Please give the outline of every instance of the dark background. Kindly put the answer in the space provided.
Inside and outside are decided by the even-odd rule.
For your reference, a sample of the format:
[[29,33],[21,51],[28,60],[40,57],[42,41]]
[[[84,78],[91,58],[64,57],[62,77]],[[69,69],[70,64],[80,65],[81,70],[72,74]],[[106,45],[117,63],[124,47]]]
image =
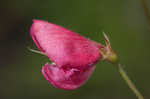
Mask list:
[[[85,85],[78,89],[73,91],[66,91],[55,88],[48,83],[43,76],[41,72],[42,66],[48,61],[47,57],[37,54],[31,52],[27,50],[28,45],[29,46],[36,49],[35,45],[32,40],[29,33],[30,28],[33,19],[43,19],[68,28],[94,40],[98,42],[104,43],[104,38],[102,32],[104,30],[109,37],[111,41],[112,46],[119,54],[121,63],[125,64],[125,68],[131,78],[135,83],[137,87],[145,97],[145,99],[149,99],[150,97],[150,40],[150,31],[148,31],[148,23],[143,10],[140,0],[1,0],[0,3],[0,99],[67,99],[137,99],[120,76],[118,71],[113,65],[106,62],[99,62],[95,71],[93,75],[90,79]],[[149,0],[147,0],[147,5],[150,9],[150,4]]]

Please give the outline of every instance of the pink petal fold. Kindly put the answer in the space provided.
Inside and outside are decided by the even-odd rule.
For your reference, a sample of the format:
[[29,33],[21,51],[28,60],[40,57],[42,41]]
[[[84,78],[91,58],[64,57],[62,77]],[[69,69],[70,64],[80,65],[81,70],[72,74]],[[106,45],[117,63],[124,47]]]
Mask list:
[[95,66],[92,66],[85,70],[85,71],[74,69],[66,70],[58,68],[56,65],[46,64],[45,65],[42,69],[42,72],[44,76],[51,84],[57,88],[59,88],[67,90],[73,90],[78,88],[84,84],[91,76],[95,68]]

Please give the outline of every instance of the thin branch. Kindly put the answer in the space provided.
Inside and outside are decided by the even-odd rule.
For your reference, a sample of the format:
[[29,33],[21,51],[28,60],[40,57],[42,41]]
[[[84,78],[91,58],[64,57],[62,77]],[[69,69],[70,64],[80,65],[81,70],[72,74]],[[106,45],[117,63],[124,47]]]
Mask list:
[[146,16],[149,27],[149,32],[150,30],[150,14],[147,3],[146,4],[146,0],[141,0],[141,4],[143,8],[145,16]]

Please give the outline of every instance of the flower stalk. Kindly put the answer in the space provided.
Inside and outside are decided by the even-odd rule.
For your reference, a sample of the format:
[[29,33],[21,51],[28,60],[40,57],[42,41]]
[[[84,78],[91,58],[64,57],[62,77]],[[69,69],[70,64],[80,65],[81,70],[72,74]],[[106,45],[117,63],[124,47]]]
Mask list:
[[101,54],[102,52],[103,60],[105,60],[109,62],[115,64],[113,65],[117,65],[118,69],[119,72],[121,76],[125,81],[129,87],[137,97],[139,99],[144,99],[144,98],[140,92],[138,90],[134,84],[130,79],[129,77],[121,65],[122,64],[119,64],[118,56],[116,52],[111,48],[111,45],[109,39],[105,33],[104,34],[104,38],[106,43],[106,47],[105,47],[101,49],[100,50]]
[[144,98],[137,88],[136,87],[127,74],[121,65],[122,64],[117,64],[119,72],[122,77],[125,81],[129,87],[137,97],[139,99],[144,99]]

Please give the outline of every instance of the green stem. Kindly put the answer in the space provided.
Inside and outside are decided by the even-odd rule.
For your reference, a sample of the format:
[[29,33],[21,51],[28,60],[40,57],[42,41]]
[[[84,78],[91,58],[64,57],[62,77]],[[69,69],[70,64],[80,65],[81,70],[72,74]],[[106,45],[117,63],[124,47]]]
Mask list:
[[146,16],[149,27],[149,31],[150,29],[150,13],[148,9],[148,7],[146,3],[146,0],[141,0],[141,4],[143,8],[145,16]]
[[138,90],[134,84],[130,79],[125,71],[120,64],[118,64],[118,68],[120,73],[122,77],[126,82],[129,87],[137,97],[139,99],[144,99],[144,98],[140,92]]

